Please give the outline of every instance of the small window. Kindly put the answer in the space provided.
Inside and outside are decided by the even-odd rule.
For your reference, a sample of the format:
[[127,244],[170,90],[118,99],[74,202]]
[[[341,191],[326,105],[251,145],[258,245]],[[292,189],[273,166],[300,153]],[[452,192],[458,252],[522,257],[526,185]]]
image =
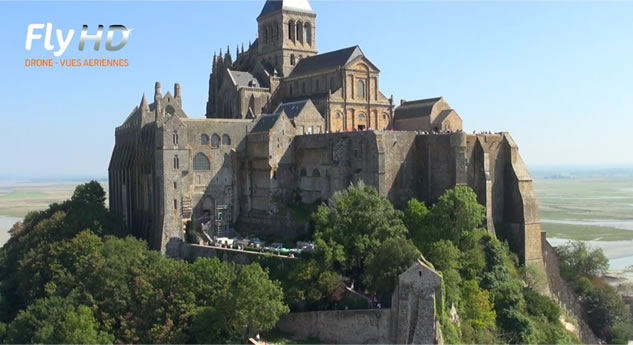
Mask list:
[[342,115],[341,112],[337,112],[336,114],[336,118],[339,119],[343,116]]
[[362,114],[359,114],[359,120],[365,120],[366,118],[365,114],[364,113],[360,113]]
[[382,116],[383,120],[387,120],[388,119],[388,115],[383,113]]
[[195,155],[193,162],[193,169],[198,171],[205,170],[210,170],[210,162],[206,155],[202,153],[199,153]]
[[312,176],[315,177],[320,177],[320,172],[316,167],[313,171]]
[[173,202],[173,206],[174,210],[177,210],[178,208],[178,203],[177,199],[174,199]]
[[357,82],[357,97],[362,99],[365,98],[366,91],[365,88],[365,82],[363,79],[359,79]]
[[174,189],[177,189],[177,182],[173,182],[173,185]]
[[201,141],[200,139],[201,145],[209,145],[209,136],[205,134],[202,134],[201,137]]
[[296,59],[294,54],[291,54],[290,59],[290,64],[294,66],[296,63]]
[[178,156],[174,156],[173,161],[173,168],[175,169],[179,169],[179,160]]
[[211,144],[212,148],[219,148],[220,144],[220,140],[221,140],[219,135],[215,134],[213,134],[211,140]]
[[225,133],[222,137],[222,145],[231,145],[231,141],[230,137],[226,134]]
[[178,133],[176,132],[174,132],[172,136],[172,139],[173,145],[178,145],[179,140]]

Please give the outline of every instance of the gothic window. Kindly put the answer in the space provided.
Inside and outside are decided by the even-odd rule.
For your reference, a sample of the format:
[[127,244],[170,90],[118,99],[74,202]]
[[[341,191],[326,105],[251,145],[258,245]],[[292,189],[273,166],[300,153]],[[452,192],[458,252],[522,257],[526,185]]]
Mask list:
[[297,22],[296,27],[296,31],[297,39],[298,41],[303,43],[304,39],[303,38],[303,23],[301,22]]
[[361,99],[365,98],[366,91],[365,86],[365,81],[362,79],[358,79],[357,84],[357,98],[361,98]]
[[312,176],[315,177],[320,177],[320,171],[316,168],[315,168],[312,173]]
[[222,145],[231,145],[231,141],[230,137],[226,134],[225,133],[222,137]]
[[199,153],[194,156],[193,163],[193,169],[198,171],[205,170],[210,170],[210,162],[206,155],[202,153]]
[[175,157],[174,155],[173,162],[173,168],[175,169],[179,169],[179,159],[177,155]]
[[300,172],[300,176],[305,177],[307,174],[306,168],[302,168]]
[[212,148],[218,148],[220,145],[220,139],[219,135],[215,134],[213,134],[211,140],[211,144]]
[[312,44],[312,32],[310,23],[305,23],[304,29],[305,29],[304,35],[305,39],[305,40],[310,47]]
[[292,20],[288,22],[288,39],[294,41],[295,37],[295,22]]
[[296,59],[294,54],[291,54],[290,59],[290,64],[294,66],[296,63]]
[[202,134],[201,137],[201,145],[209,145],[209,136],[205,134]]
[[178,145],[179,140],[178,135],[177,131],[176,133],[175,131],[172,136],[172,139],[173,145]]

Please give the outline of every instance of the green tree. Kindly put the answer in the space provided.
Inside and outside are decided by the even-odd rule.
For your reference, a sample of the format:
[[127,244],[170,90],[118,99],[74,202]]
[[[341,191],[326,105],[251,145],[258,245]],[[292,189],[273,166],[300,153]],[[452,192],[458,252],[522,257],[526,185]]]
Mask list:
[[376,292],[380,300],[384,303],[389,304],[398,276],[409,268],[421,254],[411,241],[403,238],[390,238],[383,242],[377,250],[369,255],[366,259],[366,271],[363,277],[366,287],[370,290]]
[[6,342],[11,343],[47,343],[51,344],[70,343],[104,344],[113,342],[114,337],[100,330],[97,322],[90,308],[82,305],[75,307],[73,301],[57,297],[52,297],[38,300],[20,313],[8,326]]
[[433,206],[431,210],[429,222],[436,233],[435,236],[438,239],[444,239],[452,241],[458,248],[463,249],[472,247],[473,243],[465,243],[465,240],[469,238],[467,234],[480,227],[485,216],[485,207],[481,205],[477,202],[476,194],[468,186],[457,186],[446,191]]
[[560,272],[564,279],[573,281],[576,277],[584,276],[589,278],[601,276],[608,270],[608,260],[604,255],[602,249],[589,250],[585,242],[575,241],[565,245],[556,248],[560,261]]
[[360,183],[334,195],[327,206],[321,205],[314,216],[315,226],[316,257],[327,266],[332,266],[336,272],[341,273],[360,284],[365,269],[366,258],[377,250],[384,241],[390,238],[406,238],[408,232],[402,220],[402,212],[395,209],[391,203],[377,192],[375,188]]

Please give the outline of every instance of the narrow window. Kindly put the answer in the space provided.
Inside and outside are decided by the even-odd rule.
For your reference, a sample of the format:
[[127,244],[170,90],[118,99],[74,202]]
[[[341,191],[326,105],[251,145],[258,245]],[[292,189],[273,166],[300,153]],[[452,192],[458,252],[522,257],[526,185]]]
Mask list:
[[304,81],[302,84],[302,94],[305,94],[306,92],[306,85]]
[[294,66],[296,63],[296,59],[294,54],[291,54],[290,59],[290,64]]
[[211,144],[212,148],[219,148],[220,144],[220,139],[219,135],[215,134],[213,134],[211,140]]
[[173,206],[174,210],[177,210],[178,208],[178,203],[177,199],[174,199],[173,202]]
[[319,81],[319,80],[318,78],[315,82],[315,91],[317,91],[318,92],[320,88]]
[[177,182],[173,182],[173,188],[176,189],[177,189]]
[[300,128],[301,128],[301,133],[302,135],[305,134],[305,126],[302,125]]
[[174,169],[179,169],[179,160],[178,156],[174,156],[173,161],[173,165]]
[[178,133],[176,132],[174,132],[172,136],[172,141],[174,145],[178,145],[179,138],[178,137]]
[[293,90],[292,85],[289,85],[288,91],[289,95],[289,97],[292,97],[293,95]]
[[366,91],[365,88],[365,81],[361,79],[360,78],[357,82],[357,97],[363,99],[361,98],[365,98]]
[[231,145],[231,141],[230,137],[226,134],[225,133],[222,137],[222,145]]

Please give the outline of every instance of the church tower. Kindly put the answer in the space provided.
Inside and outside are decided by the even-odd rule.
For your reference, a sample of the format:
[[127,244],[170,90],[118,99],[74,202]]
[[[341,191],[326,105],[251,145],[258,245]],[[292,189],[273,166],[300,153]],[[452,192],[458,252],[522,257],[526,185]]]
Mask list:
[[300,59],[317,54],[315,34],[315,20],[316,16],[307,0],[267,0],[257,20],[258,24],[258,51],[260,60],[275,69],[284,77],[290,74]]

